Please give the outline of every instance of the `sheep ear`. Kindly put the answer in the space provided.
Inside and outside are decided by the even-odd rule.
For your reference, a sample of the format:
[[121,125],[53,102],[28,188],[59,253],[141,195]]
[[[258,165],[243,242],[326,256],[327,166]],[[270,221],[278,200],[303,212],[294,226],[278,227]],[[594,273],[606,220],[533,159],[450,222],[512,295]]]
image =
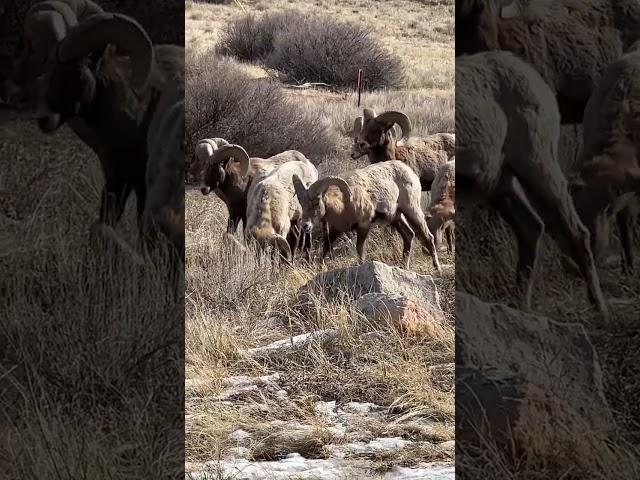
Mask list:
[[292,177],[293,184],[294,186],[295,192],[294,196],[297,196],[300,201],[303,198],[306,193],[307,189],[303,183],[300,179],[295,173]]

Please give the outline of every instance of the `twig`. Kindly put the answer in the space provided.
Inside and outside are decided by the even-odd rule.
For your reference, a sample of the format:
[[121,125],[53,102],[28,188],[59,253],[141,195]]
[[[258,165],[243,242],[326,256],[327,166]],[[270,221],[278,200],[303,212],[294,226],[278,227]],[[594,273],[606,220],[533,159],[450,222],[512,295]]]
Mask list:
[[240,0],[234,0],[235,3],[242,9],[244,13],[247,13],[247,11],[243,4],[242,4]]

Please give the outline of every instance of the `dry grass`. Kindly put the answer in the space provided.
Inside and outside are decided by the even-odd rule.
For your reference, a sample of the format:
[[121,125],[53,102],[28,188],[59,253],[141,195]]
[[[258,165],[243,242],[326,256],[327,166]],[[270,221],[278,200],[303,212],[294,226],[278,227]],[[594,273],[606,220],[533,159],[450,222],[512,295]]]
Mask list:
[[[543,273],[534,287],[533,311],[558,321],[583,322],[599,356],[603,374],[604,392],[618,427],[616,436],[595,431],[584,417],[571,406],[555,401],[551,416],[548,403],[530,409],[530,416],[524,419],[527,449],[525,457],[513,455],[491,443],[483,446],[481,461],[472,460],[473,455],[459,458],[468,478],[550,478],[561,474],[566,478],[636,478],[640,473],[637,469],[639,432],[637,401],[638,392],[636,343],[640,332],[637,321],[640,311],[636,302],[611,303],[612,322],[605,328],[597,327],[597,315],[588,302],[583,280],[564,271],[556,245],[547,238],[544,245]],[[513,300],[519,297],[514,289],[515,241],[509,229],[496,213],[480,209],[469,210],[458,208],[456,243],[458,257],[456,286],[487,301],[516,305]],[[600,268],[601,282],[605,296],[610,298],[637,299],[640,293],[640,283],[637,276],[620,274],[620,266]],[[588,391],[567,391],[575,386],[558,379],[559,383],[553,391],[586,406],[594,392]],[[551,353],[540,351],[540,358],[550,357]]]
[[[227,215],[226,206],[215,196],[204,197],[197,191],[186,192],[187,279],[186,314],[186,376],[200,385],[187,393],[187,459],[194,463],[228,456],[233,445],[228,433],[239,428],[253,432],[252,457],[256,459],[276,459],[285,453],[297,451],[307,458],[325,457],[325,446],[336,441],[313,406],[321,400],[372,402],[389,407],[389,421],[404,415],[441,420],[440,430],[411,430],[387,421],[365,426],[375,436],[395,436],[433,442],[453,439],[454,287],[455,271],[453,258],[441,253],[444,274],[438,281],[446,319],[445,328],[436,335],[403,335],[390,325],[371,325],[348,297],[335,302],[318,297],[310,310],[297,308],[296,291],[320,272],[354,264],[356,258],[353,245],[336,246],[334,258],[324,264],[277,266],[267,254],[240,254],[222,241]],[[404,90],[387,89],[363,95],[363,107],[404,110],[413,120],[416,135],[453,130],[453,1],[438,5],[406,0],[384,2],[357,0],[301,2],[265,1],[242,1],[250,15],[302,7],[308,12],[359,22],[371,28],[384,45],[401,57],[409,78]],[[361,113],[351,92],[282,89],[290,102],[313,118],[324,119],[337,139],[334,150],[314,159],[322,175],[342,172],[366,164],[366,159],[355,163],[348,157],[349,137],[354,117]],[[233,3],[217,4],[186,2],[186,45],[190,55],[212,55],[225,24],[244,13]],[[230,405],[204,400],[226,391],[221,378],[242,375],[257,376],[280,373],[280,387],[288,393],[286,402],[267,389]],[[305,332],[328,328],[335,329],[338,338],[328,343],[318,341],[304,349],[270,360],[249,359],[244,350]],[[389,227],[378,226],[373,229],[368,245],[368,258],[399,266],[401,262],[401,240]],[[296,421],[313,427],[311,433],[285,445],[277,427],[260,429],[264,421]],[[376,459],[382,469],[393,463],[412,465],[419,461],[442,458],[440,450],[422,447],[406,451],[401,457]],[[237,67],[257,83],[278,76],[256,64],[236,62]],[[420,273],[432,273],[430,258],[415,247],[411,269]],[[210,130],[208,136],[220,136],[218,131]],[[397,27],[387,28],[390,21]]]
[[[113,252],[98,254],[88,245],[88,225],[97,217],[99,193],[103,181],[96,158],[66,128],[52,136],[41,135],[32,124],[0,126],[0,156],[3,160],[0,182],[0,267],[3,273],[0,280],[1,303],[0,340],[3,361],[0,372],[0,407],[3,412],[0,447],[2,478],[156,478],[182,469],[182,413],[176,401],[182,389],[182,324],[183,298],[176,299],[167,287],[165,266],[138,269]],[[123,227],[130,240],[135,236],[133,211],[129,207]]]
[[[221,241],[228,211],[216,196],[202,197],[197,191],[189,191],[186,198],[187,272],[186,325],[186,375],[188,379],[208,379],[205,388],[187,393],[187,459],[195,463],[225,457],[233,446],[227,435],[238,427],[252,432],[256,440],[250,450],[254,459],[273,459],[294,450],[311,459],[325,456],[324,445],[335,443],[313,405],[320,400],[372,402],[389,407],[390,419],[405,415],[442,420],[441,432],[409,431],[386,422],[365,426],[375,435],[394,436],[433,442],[453,439],[453,391],[454,259],[442,253],[444,273],[439,281],[447,322],[439,337],[403,335],[390,325],[370,325],[349,298],[334,302],[318,297],[310,311],[296,310],[296,291],[319,272],[354,264],[354,246],[337,247],[335,258],[322,265],[278,267],[266,253],[239,255]],[[304,3],[312,12],[338,15],[357,21],[365,18],[390,49],[396,51],[408,66],[409,84],[405,90],[388,89],[364,95],[363,103],[380,111],[389,108],[402,109],[414,120],[415,135],[453,130],[453,32],[445,33],[453,22],[452,5],[431,6],[412,1],[370,2],[341,1]],[[353,162],[348,156],[349,137],[354,117],[359,113],[354,94],[312,90],[303,91],[283,90],[291,102],[311,116],[324,119],[338,138],[337,151],[318,159],[321,175],[341,172],[366,164]],[[222,25],[242,12],[234,5],[212,5],[187,3],[187,49],[195,53],[211,52],[219,38]],[[281,388],[288,392],[288,402],[282,402],[267,391],[229,407],[200,400],[203,396],[219,395],[225,388],[220,378],[236,375],[257,376],[279,372]],[[315,343],[305,349],[274,359],[256,361],[242,353],[247,349],[304,332],[328,328],[336,329],[338,337],[330,343]],[[375,227],[369,242],[368,259],[401,265],[401,239],[387,227]],[[268,420],[296,421],[313,427],[313,433],[285,446],[274,428],[261,431],[259,425]],[[420,460],[441,458],[442,452],[421,447],[403,452],[403,458],[374,458],[381,469],[397,460],[409,466]],[[252,14],[298,6],[293,2],[242,2]],[[429,257],[415,248],[411,269],[421,273],[433,273]],[[237,67],[256,80],[274,75],[255,65],[239,63]],[[402,27],[390,33],[382,16],[391,15]],[[376,6],[376,15],[367,14],[367,7]],[[211,129],[209,136],[219,135]]]

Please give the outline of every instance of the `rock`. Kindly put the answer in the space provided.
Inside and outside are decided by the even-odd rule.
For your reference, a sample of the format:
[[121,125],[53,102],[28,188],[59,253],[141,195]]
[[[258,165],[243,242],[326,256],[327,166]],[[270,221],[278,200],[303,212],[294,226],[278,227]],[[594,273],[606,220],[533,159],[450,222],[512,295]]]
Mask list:
[[309,345],[314,342],[322,343],[336,338],[337,332],[332,329],[325,329],[295,336],[274,342],[268,345],[250,349],[244,352],[250,357],[270,357],[273,355],[281,355]]
[[269,330],[279,328],[286,325],[286,321],[282,318],[276,316],[273,316],[262,319],[259,319],[256,323],[256,328],[261,329],[267,329]]
[[242,429],[238,429],[229,434],[228,439],[240,445],[246,444],[252,440],[252,435],[248,432]]
[[439,295],[433,278],[429,275],[422,275],[396,267],[390,266],[378,261],[369,261],[361,265],[325,272],[320,274],[300,289],[299,296],[302,305],[312,302],[315,297],[323,296],[329,300],[340,299],[346,292],[352,299],[357,299],[368,293],[378,293],[398,295],[421,304],[430,311],[441,311]]
[[[488,408],[489,422],[503,429],[513,428],[514,439],[522,441],[536,427],[562,420],[563,426],[548,431],[564,432],[568,437],[554,440],[570,442],[584,428],[603,433],[615,431],[615,424],[603,391],[602,376],[597,354],[581,323],[559,323],[550,319],[516,310],[501,304],[486,303],[467,293],[456,291],[456,352],[459,364],[456,370],[457,409],[466,396],[479,395],[482,408],[493,404],[495,408]],[[462,368],[477,369],[477,374],[470,374],[470,392],[463,394],[460,372]],[[470,417],[481,415],[478,405],[473,411],[472,400],[468,399]],[[530,414],[533,418],[525,422]]]
[[418,335],[433,339],[451,338],[451,332],[443,324],[443,317],[440,310],[426,308],[422,302],[418,302],[399,294],[369,293],[360,297],[357,302],[359,308],[368,320],[374,324],[389,324],[396,328],[403,333],[409,335]]
[[225,457],[230,460],[233,459],[245,459],[250,457],[251,453],[250,449],[242,446],[237,446],[239,447],[234,447],[229,449]]
[[326,445],[325,450],[332,458],[344,458],[380,456],[386,455],[389,456],[402,449],[415,443],[409,440],[405,440],[399,437],[391,438],[379,438],[366,442],[356,442],[334,445]]

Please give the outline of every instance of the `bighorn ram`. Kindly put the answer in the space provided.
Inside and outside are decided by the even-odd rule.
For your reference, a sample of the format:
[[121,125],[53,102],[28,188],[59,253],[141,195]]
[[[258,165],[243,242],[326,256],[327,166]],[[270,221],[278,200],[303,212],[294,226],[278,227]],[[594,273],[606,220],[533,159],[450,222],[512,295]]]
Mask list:
[[420,203],[421,193],[419,178],[414,171],[401,161],[390,160],[345,173],[340,177],[333,176],[322,178],[308,187],[297,176],[293,177],[296,195],[302,206],[303,213],[301,222],[303,230],[310,232],[314,225],[321,225],[326,233],[323,256],[327,255],[331,248],[331,243],[342,234],[356,229],[357,235],[357,252],[361,262],[365,260],[365,243],[373,222],[379,219],[388,223],[396,229],[403,239],[403,258],[408,269],[413,239],[416,233],[424,246],[432,256],[433,265],[439,273],[441,270],[433,236],[427,227]]
[[229,144],[227,141],[221,138],[212,138],[210,139],[203,139],[198,142],[195,147],[191,165],[190,166],[187,173],[187,181],[193,182],[204,177],[209,158],[213,155],[213,153],[221,147]]
[[622,246],[623,269],[633,271],[633,257],[631,235],[631,204],[638,201],[637,196],[629,193],[640,193],[634,181],[634,174],[640,165],[640,51],[634,50],[612,63],[604,72],[598,85],[590,99],[585,110],[583,126],[584,146],[579,181],[584,184],[574,191],[576,207],[591,231],[594,254],[597,259],[607,246],[609,233],[608,229],[611,218],[616,217]]
[[[269,243],[275,244],[287,261],[293,261],[300,239],[300,230],[299,223],[302,216],[302,207],[296,197],[292,178],[302,179],[305,186],[312,184],[318,179],[318,172],[314,165],[306,161],[289,161],[274,168],[268,173],[264,172],[256,178],[248,193],[248,208],[245,238],[249,241],[256,241],[263,246]],[[311,238],[310,231],[305,231],[304,244],[308,260],[310,258]],[[249,166],[246,158],[241,165],[241,171],[246,172]]]
[[458,137],[456,179],[463,187],[462,200],[458,194],[458,204],[469,204],[482,199],[487,200],[496,208],[511,227],[517,238],[519,258],[517,268],[518,284],[524,287],[524,305],[530,309],[533,283],[539,269],[541,240],[547,227],[563,251],[576,262],[586,282],[589,297],[604,318],[608,319],[608,309],[603,297],[591,249],[589,232],[580,219],[572,201],[567,181],[558,163],[558,147],[560,119],[557,103],[550,87],[534,69],[510,52],[494,51],[460,56],[456,59],[456,132]]
[[352,146],[351,156],[354,160],[366,154],[371,164],[391,160],[398,160],[408,165],[419,177],[421,184],[422,190],[429,190],[438,167],[446,162],[455,152],[455,135],[446,133],[435,134],[426,138],[416,139],[410,144],[399,145],[395,125],[399,126],[402,132],[400,139],[407,139],[412,129],[411,121],[404,113],[396,111],[386,111],[378,115],[371,109],[366,108],[363,112],[363,116],[355,118],[354,125],[354,140]]
[[631,44],[640,39],[640,3],[636,0],[495,0],[499,8],[499,15],[503,18],[525,17],[534,18],[545,18],[554,21],[565,21],[568,17],[572,17],[573,21],[578,21],[588,29],[592,27],[607,26],[612,27],[619,31],[623,42],[624,49],[627,53]]
[[[585,106],[600,77],[602,70],[623,53],[624,44],[621,32],[608,23],[587,24],[580,15],[573,14],[550,16],[501,18],[494,0],[457,0],[455,14],[458,34],[456,38],[456,55],[469,54],[490,50],[503,50],[512,52],[533,66],[555,92],[560,111],[562,123],[581,123]],[[581,8],[583,12],[589,9]]]
[[[208,195],[212,190],[226,204],[229,212],[229,218],[227,228],[227,233],[235,233],[241,221],[246,229],[247,221],[247,194],[257,174],[263,175],[269,172],[274,168],[284,163],[291,161],[310,162],[302,153],[294,150],[289,150],[266,159],[255,157],[250,158],[245,150],[240,145],[222,145],[209,157],[205,169],[201,191],[203,195]],[[248,169],[243,174],[244,164],[248,164]]]
[[447,243],[447,249],[449,253],[453,253],[454,243],[453,236],[455,212],[455,157],[453,157],[448,162],[440,167],[437,172],[433,182],[427,216],[427,226],[434,236],[436,248],[440,248],[441,239],[443,232],[446,237]]
[[[52,133],[66,122],[72,122],[74,130],[98,154],[105,178],[99,220],[92,227],[92,232],[104,232],[104,226],[113,227],[121,217],[127,200],[132,190],[136,193],[139,222],[142,228],[154,225],[170,238],[178,250],[182,248],[184,231],[179,231],[184,176],[182,100],[184,93],[184,48],[170,45],[153,46],[145,30],[133,19],[125,15],[101,13],[91,2],[56,0],[35,5],[26,16],[25,50],[17,62],[12,81],[14,107],[36,110],[41,130]],[[26,79],[15,91],[15,79]]]

